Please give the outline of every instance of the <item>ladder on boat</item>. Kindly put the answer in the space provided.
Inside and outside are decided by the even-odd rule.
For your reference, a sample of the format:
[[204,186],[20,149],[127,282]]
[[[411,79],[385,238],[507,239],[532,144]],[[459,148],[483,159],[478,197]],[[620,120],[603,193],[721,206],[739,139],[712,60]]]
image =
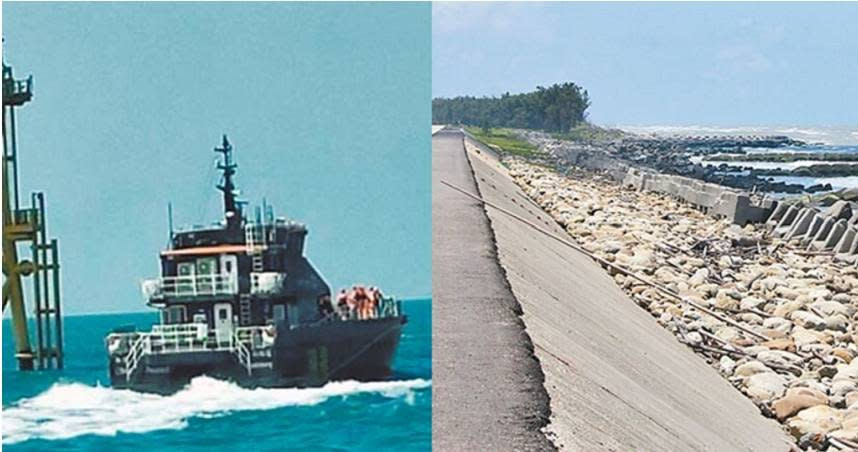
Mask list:
[[241,294],[239,302],[239,322],[241,326],[246,326],[250,325],[251,321],[251,299],[249,294]]
[[264,230],[265,226],[256,224],[257,223],[249,222],[245,225],[245,245],[248,253],[252,259],[252,272],[260,272],[264,271],[263,252],[267,244]]

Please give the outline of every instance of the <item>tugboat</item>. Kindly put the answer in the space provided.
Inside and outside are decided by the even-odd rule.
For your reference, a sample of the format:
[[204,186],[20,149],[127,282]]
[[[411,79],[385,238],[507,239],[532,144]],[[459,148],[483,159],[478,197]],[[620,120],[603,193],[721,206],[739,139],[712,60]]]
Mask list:
[[213,226],[170,233],[169,248],[160,253],[161,277],[142,281],[142,291],[147,305],[160,311],[160,323],[152,326],[151,332],[117,327],[106,338],[111,386],[147,392],[170,393],[187,385],[193,377],[204,375],[229,380],[246,387],[294,387],[317,386],[329,381],[346,379],[373,380],[387,378],[406,318],[397,299],[383,297],[377,289],[367,290],[357,286],[350,292],[341,291],[334,307],[328,284],[304,256],[303,251],[307,230],[304,225],[274,216],[270,205],[256,210],[253,222],[243,215],[244,202],[237,200],[234,179],[237,167],[232,157],[232,147],[224,134],[222,145],[213,149],[222,156],[217,168],[223,173],[217,189],[222,192],[224,209],[223,220]]

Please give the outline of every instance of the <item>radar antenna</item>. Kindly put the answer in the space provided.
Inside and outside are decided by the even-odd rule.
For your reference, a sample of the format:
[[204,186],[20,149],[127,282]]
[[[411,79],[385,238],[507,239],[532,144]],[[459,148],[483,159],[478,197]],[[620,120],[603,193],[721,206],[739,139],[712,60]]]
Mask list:
[[229,142],[226,134],[223,134],[222,146],[214,148],[215,152],[223,154],[223,159],[218,163],[217,168],[222,171],[222,178],[221,183],[216,187],[223,192],[224,208],[224,214],[228,230],[229,229],[240,227],[242,218],[240,203],[236,199],[236,189],[233,180],[238,165],[233,162],[232,153],[233,148]]

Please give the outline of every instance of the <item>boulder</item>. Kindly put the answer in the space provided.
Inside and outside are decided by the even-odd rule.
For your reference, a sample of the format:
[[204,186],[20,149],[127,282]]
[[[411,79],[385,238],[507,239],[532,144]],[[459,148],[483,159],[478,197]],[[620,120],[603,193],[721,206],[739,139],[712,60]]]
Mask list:
[[828,397],[823,393],[815,389],[803,387],[795,387],[787,390],[785,396],[775,401],[772,406],[777,418],[782,421],[787,418],[791,417],[800,411],[818,405],[828,405]]
[[792,337],[796,345],[800,347],[804,345],[819,343],[830,343],[832,339],[831,335],[826,333],[807,329],[799,326],[793,329]]
[[792,435],[798,439],[809,433],[818,434],[825,434],[839,428],[844,417],[844,413],[840,410],[824,405],[817,405],[802,410],[792,419],[788,422],[788,426]]
[[835,356],[843,361],[848,364],[851,363],[854,356],[852,352],[845,348],[836,348],[831,351],[831,355]]
[[719,364],[719,368],[723,375],[732,375],[736,365],[736,363],[733,359],[726,355],[725,355],[720,358]]
[[688,279],[688,283],[691,287],[695,287],[700,285],[707,281],[709,277],[709,270],[706,268],[700,268]]
[[818,302],[811,303],[810,307],[819,312],[827,316],[830,316],[838,314],[848,316],[851,314],[850,310],[848,306],[843,304],[836,301],[816,301]]
[[847,331],[849,324],[848,318],[844,315],[840,314],[829,316],[824,319],[826,329],[837,331]]
[[783,318],[787,318],[791,316],[794,312],[798,312],[804,305],[798,298],[795,300],[791,300],[784,303],[778,305],[773,312],[774,316]]
[[787,366],[794,365],[802,361],[802,358],[796,354],[780,350],[769,350],[758,353],[756,357],[757,359],[767,365],[782,366]]
[[784,333],[789,333],[792,328],[792,323],[788,320],[781,317],[771,317],[763,320],[763,327],[766,328],[775,330],[780,331]]
[[761,344],[771,350],[775,350],[791,352],[796,352],[796,344],[792,338],[784,337],[783,338],[775,339],[764,342]]
[[759,361],[750,361],[740,365],[735,368],[734,375],[740,377],[749,377],[759,373],[771,372],[771,369]]
[[824,319],[810,312],[799,310],[790,314],[790,319],[794,321],[796,324],[809,329],[825,329],[826,325]]
[[746,382],[746,392],[754,401],[767,401],[779,397],[784,393],[786,386],[786,381],[782,376],[772,372],[762,372],[750,376]]

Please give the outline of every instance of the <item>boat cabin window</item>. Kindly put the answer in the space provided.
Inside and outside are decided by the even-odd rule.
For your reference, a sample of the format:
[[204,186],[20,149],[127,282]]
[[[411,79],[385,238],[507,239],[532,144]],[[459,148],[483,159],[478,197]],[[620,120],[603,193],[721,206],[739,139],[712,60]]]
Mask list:
[[198,258],[196,261],[196,275],[210,275],[216,273],[216,264],[217,260],[213,257],[206,257],[202,258]]
[[274,304],[273,307],[273,321],[277,322],[286,320],[286,306],[283,304]]
[[171,324],[184,323],[186,318],[186,310],[185,306],[173,306],[166,308],[161,311],[161,324]]
[[182,262],[178,264],[178,268],[177,272],[178,276],[190,276],[194,275],[194,271],[195,265],[193,262]]
[[228,314],[226,309],[222,309],[217,311],[218,313],[219,320],[226,320]]

